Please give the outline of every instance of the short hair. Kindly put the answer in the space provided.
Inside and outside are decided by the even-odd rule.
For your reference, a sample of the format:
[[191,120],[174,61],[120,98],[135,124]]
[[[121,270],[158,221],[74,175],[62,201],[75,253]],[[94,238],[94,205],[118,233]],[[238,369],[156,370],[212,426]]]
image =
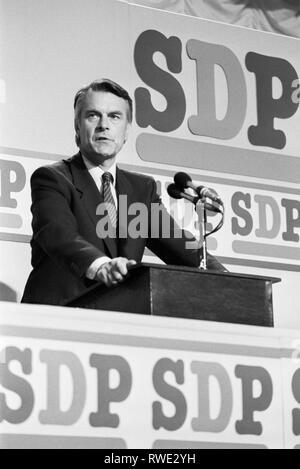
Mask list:
[[[87,95],[90,90],[97,92],[108,92],[113,94],[119,97],[124,99],[128,104],[128,110],[127,117],[129,122],[131,123],[133,118],[133,102],[128,92],[117,83],[109,79],[104,78],[102,79],[96,80],[84,87],[79,90],[76,94],[74,100],[75,122],[75,131],[77,128],[77,124],[80,117],[83,103]],[[77,146],[79,146],[80,142],[79,136],[76,131],[76,136],[75,138]]]
[[127,101],[129,109],[128,116],[128,121],[132,123],[133,113],[133,103],[131,98],[128,92],[118,84],[111,80],[105,78],[98,80],[94,81],[87,86],[82,88],[76,93],[74,101],[74,105],[75,115],[77,119],[80,115],[82,104],[86,96],[90,90],[97,92],[108,92],[113,94]]

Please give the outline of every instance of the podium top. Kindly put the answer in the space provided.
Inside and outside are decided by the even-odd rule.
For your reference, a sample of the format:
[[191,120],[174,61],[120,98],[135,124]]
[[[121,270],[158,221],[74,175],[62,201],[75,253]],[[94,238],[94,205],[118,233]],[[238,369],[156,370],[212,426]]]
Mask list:
[[[211,270],[206,271],[191,267],[159,264],[149,263],[140,263],[129,267],[129,273],[128,278],[130,278],[130,273],[137,273],[138,270],[143,271],[147,270],[160,271],[158,270],[164,271],[180,273],[194,274],[199,275],[218,278],[219,282],[222,278],[232,279],[236,278],[237,281],[241,280],[250,280],[270,283],[273,284],[281,282],[280,278],[261,276],[246,274],[235,273],[227,272],[219,272]],[[106,288],[102,282],[97,282],[92,285],[82,294],[80,294],[65,303],[64,306],[71,306],[76,303],[78,299],[86,296],[102,287],[106,289]],[[120,285],[112,287],[114,289],[120,287]]]
[[183,266],[178,266],[168,265],[149,263],[140,263],[130,267],[129,270],[130,271],[143,268],[154,269],[159,269],[171,271],[197,273],[201,275],[205,275],[222,276],[248,279],[259,280],[264,280],[272,283],[273,284],[280,283],[282,279],[274,277],[261,276],[250,274],[239,273],[223,272],[219,272],[211,270],[201,270],[196,268]]

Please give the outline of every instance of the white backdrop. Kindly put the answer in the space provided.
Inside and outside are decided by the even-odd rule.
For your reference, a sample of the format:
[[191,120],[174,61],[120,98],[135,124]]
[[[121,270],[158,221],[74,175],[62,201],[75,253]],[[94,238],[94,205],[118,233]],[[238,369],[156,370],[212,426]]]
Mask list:
[[[299,449],[299,356],[300,348],[299,331],[287,331],[164,317],[107,312],[35,305],[19,305],[2,303],[0,314],[1,351],[0,358],[4,357],[0,387],[3,402],[0,429],[0,449],[10,448],[39,449],[55,448],[168,449]],[[195,451],[199,465],[202,453]]]
[[[231,271],[281,277],[284,281],[274,288],[275,323],[277,327],[300,327],[300,311],[298,289],[300,272],[299,239],[299,157],[298,130],[300,126],[299,108],[286,101],[288,117],[275,118],[275,128],[284,133],[286,140],[283,148],[252,144],[247,131],[256,124],[266,94],[262,94],[250,63],[261,58],[267,71],[269,65],[268,58],[272,58],[276,70],[282,66],[282,77],[273,78],[269,104],[274,104],[288,86],[285,79],[286,69],[295,71],[296,77],[300,75],[300,40],[136,6],[114,0],[88,0],[70,0],[1,0],[1,31],[0,110],[1,218],[0,242],[1,262],[0,299],[14,301],[19,300],[30,269],[30,176],[34,169],[75,153],[72,104],[75,92],[83,85],[98,77],[107,76],[125,86],[137,99],[136,117],[131,137],[120,157],[121,164],[154,176],[160,184],[166,205],[170,203],[164,187],[176,171],[182,169],[191,173],[195,180],[216,187],[227,206],[226,222],[222,232],[211,241],[210,250],[222,260]],[[221,136],[212,125],[204,132],[205,119],[193,130],[191,116],[213,116],[212,90],[215,94],[215,109],[218,119],[225,122]],[[163,125],[160,118],[170,105],[174,107],[173,116],[181,113],[182,117],[171,130],[161,127],[171,122],[167,114]],[[215,86],[211,87],[210,75],[201,76],[215,56]],[[142,97],[146,89],[152,98],[145,107]],[[226,113],[232,101],[233,109],[229,126]],[[153,44],[162,50],[151,56]],[[171,89],[175,97],[167,94]],[[191,57],[198,52],[198,59]],[[154,89],[155,84],[164,88]]]

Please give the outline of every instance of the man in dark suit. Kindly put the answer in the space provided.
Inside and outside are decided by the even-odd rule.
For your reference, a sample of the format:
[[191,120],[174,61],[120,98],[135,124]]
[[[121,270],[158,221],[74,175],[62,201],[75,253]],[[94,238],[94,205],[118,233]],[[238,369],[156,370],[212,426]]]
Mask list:
[[[101,281],[109,287],[125,280],[129,267],[141,261],[146,246],[168,264],[198,267],[202,251],[190,248],[191,237],[179,228],[163,206],[157,193],[155,181],[149,177],[121,170],[116,165],[116,158],[126,141],[132,120],[132,100],[126,91],[117,84],[109,80],[99,80],[80,90],[76,95],[74,104],[76,139],[80,152],[73,157],[50,166],[39,168],[33,175],[31,181],[32,192],[33,236],[31,244],[33,269],[27,282],[22,302],[60,305],[85,291],[94,282]],[[134,210],[129,210],[137,204],[145,209],[141,218],[143,226],[137,234],[138,223],[134,223]],[[224,270],[217,260],[209,256],[209,269]],[[156,205],[158,217],[153,216]]]

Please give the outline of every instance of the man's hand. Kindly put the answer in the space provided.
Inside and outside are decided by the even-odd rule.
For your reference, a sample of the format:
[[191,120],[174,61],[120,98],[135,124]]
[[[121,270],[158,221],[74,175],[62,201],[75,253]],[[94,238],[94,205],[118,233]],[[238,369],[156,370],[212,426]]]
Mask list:
[[98,270],[96,276],[96,280],[102,282],[109,287],[113,285],[116,285],[124,281],[128,273],[128,268],[131,266],[136,265],[136,261],[125,258],[120,257],[112,260],[102,265]]

